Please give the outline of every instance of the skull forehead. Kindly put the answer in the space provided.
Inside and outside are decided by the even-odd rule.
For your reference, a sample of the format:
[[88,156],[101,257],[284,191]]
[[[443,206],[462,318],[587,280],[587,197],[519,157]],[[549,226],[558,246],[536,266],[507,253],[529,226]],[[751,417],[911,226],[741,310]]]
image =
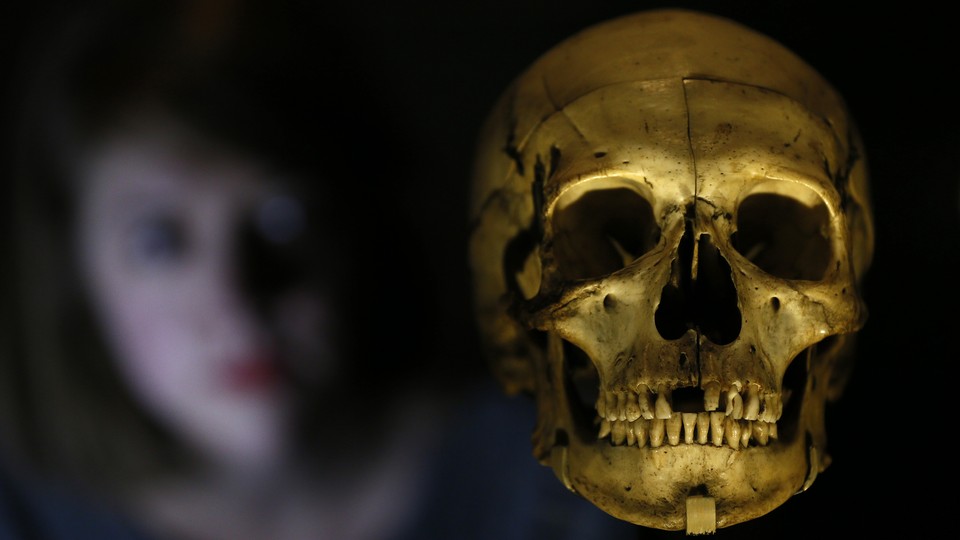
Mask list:
[[553,202],[569,189],[588,189],[597,182],[588,181],[597,177],[619,176],[651,196],[656,215],[662,211],[660,204],[670,205],[693,196],[695,191],[694,172],[682,84],[679,80],[628,83],[601,88],[568,105],[545,121],[535,132],[523,154],[534,161],[541,155],[553,155],[552,165],[545,178],[543,187],[548,213]]
[[[835,213],[839,212],[840,201],[836,181],[846,179],[842,173],[849,156],[848,140],[837,136],[831,125],[791,98],[768,90],[735,84],[688,79],[685,84],[688,108],[690,141],[696,163],[698,196],[710,199],[715,204],[722,204],[729,198],[746,196],[750,190],[730,189],[731,184],[752,183],[772,178],[800,184],[808,188],[810,195],[816,193]],[[801,201],[812,205],[819,201],[800,196]],[[796,189],[792,193],[801,194],[802,190]]]
[[[756,189],[792,195],[810,207],[822,200],[836,214],[841,203],[834,179],[840,177],[849,151],[844,140],[837,138],[830,125],[797,102],[781,94],[750,86],[714,81],[672,80],[632,82],[600,88],[578,99],[552,115],[530,136],[524,154],[528,160],[541,162],[550,155],[550,167],[543,184],[547,216],[563,194],[567,203],[593,187],[611,187],[611,182],[595,180],[616,177],[649,197],[657,215],[669,208],[677,209],[697,196],[719,210],[734,211],[737,203]],[[793,188],[771,186],[771,178],[798,185]]]
[[772,90],[796,100],[815,114],[826,119],[842,134],[846,128],[843,101],[826,80],[799,57],[771,38],[729,20],[704,14],[679,10],[663,10],[640,13],[624,17],[589,28],[560,43],[535,62],[515,83],[516,129],[518,140],[522,140],[546,117],[581,97],[603,87],[628,82],[674,79],[703,79],[733,82]]

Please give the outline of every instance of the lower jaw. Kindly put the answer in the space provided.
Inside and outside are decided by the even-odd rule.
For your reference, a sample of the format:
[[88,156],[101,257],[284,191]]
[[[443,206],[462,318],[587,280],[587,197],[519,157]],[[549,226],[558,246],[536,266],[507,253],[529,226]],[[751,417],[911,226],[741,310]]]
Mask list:
[[759,517],[773,510],[799,491],[807,476],[805,449],[802,444],[778,444],[747,449],[734,449],[728,443],[720,446],[678,442],[672,445],[667,437],[661,446],[642,446],[612,445],[606,440],[583,441],[572,439],[566,447],[556,446],[551,453],[551,466],[566,486],[614,517],[642,526],[666,530],[680,530],[687,526],[687,500],[693,497],[710,499],[715,506],[715,527],[721,528]]
[[689,413],[673,412],[669,418],[624,420],[586,419],[581,409],[571,410],[569,401],[558,411],[570,430],[559,429],[549,460],[556,474],[567,487],[614,517],[641,526],[664,530],[681,530],[689,526],[687,511],[690,500],[707,500],[712,509],[708,527],[723,528],[763,516],[781,505],[811,482],[810,472],[815,456],[808,455],[811,442],[800,435],[810,428],[801,425],[802,411],[808,397],[799,391],[785,408],[783,416],[776,422],[736,419],[722,411]]

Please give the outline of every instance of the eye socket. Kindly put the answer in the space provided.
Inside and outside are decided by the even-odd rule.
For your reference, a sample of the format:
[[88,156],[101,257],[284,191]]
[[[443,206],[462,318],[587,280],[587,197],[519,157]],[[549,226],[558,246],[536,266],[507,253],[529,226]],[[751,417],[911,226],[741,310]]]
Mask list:
[[731,237],[732,246],[741,254],[762,270],[778,278],[800,280],[822,280],[831,261],[830,221],[828,208],[820,198],[811,206],[786,195],[771,193],[762,193],[748,196],[740,205],[737,214],[737,231]]
[[554,234],[554,256],[562,278],[568,280],[580,280],[604,276],[623,268],[653,248],[659,240],[661,230],[656,223],[651,204],[635,190],[624,187],[588,190],[567,205],[562,198],[558,203],[552,219]]

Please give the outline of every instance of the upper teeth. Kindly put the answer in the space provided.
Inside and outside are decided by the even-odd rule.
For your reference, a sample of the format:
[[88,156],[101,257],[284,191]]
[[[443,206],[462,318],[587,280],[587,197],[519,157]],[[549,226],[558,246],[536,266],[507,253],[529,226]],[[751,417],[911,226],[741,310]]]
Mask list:
[[[598,438],[610,437],[610,442],[615,445],[630,445],[658,447],[665,443],[672,445],[683,444],[711,444],[721,447],[724,443],[735,449],[748,446],[751,440],[760,445],[767,445],[770,438],[777,438],[777,422],[782,414],[782,402],[776,394],[761,395],[759,386],[752,384],[741,390],[740,384],[722,390],[717,382],[712,382],[704,386],[704,410],[700,412],[677,412],[673,410],[671,389],[662,384],[654,394],[646,385],[638,385],[637,391],[603,391],[596,401],[599,427]],[[720,412],[721,398],[724,407]]]

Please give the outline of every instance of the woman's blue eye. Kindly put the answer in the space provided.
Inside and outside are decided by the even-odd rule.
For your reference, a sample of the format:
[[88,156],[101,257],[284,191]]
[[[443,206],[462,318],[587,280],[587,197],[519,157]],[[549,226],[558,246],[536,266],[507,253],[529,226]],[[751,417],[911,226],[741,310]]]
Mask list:
[[134,263],[142,265],[152,265],[173,263],[179,261],[185,254],[187,247],[187,241],[184,227],[175,218],[167,216],[159,216],[145,219],[135,224],[129,236],[129,256]]

